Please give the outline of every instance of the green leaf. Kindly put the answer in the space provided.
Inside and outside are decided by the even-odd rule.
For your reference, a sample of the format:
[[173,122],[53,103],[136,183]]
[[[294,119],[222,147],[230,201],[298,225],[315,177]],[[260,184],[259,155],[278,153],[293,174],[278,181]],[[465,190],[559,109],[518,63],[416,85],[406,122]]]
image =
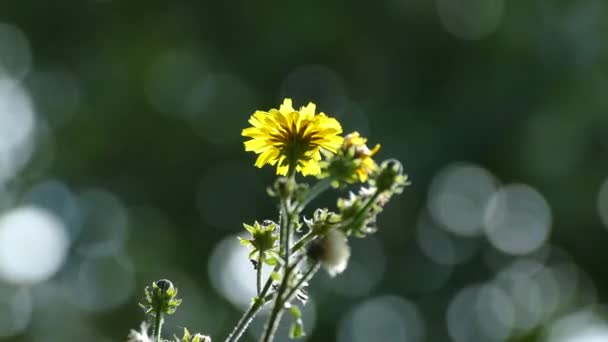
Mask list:
[[189,342],[190,340],[190,335],[189,331],[185,328],[184,329],[184,334],[182,340],[182,342]]
[[264,260],[264,261],[267,265],[274,266],[278,264],[278,259],[277,259],[274,257],[266,257]]
[[281,275],[277,272],[272,272],[271,275],[270,275],[273,280],[278,282],[279,281],[281,280]]
[[257,257],[259,252],[257,250],[253,250],[249,253],[248,258],[251,260],[257,260]]
[[297,319],[291,326],[289,336],[290,339],[295,339],[300,338],[306,336],[304,331],[302,319]]
[[301,317],[301,312],[298,306],[293,305],[295,306],[291,306],[290,311],[291,315],[296,319],[300,319]]
[[238,237],[239,240],[241,245],[247,246],[251,245],[251,241],[247,239],[240,237]]
[[257,229],[253,226],[243,223],[244,228],[250,233],[253,234],[256,230]]

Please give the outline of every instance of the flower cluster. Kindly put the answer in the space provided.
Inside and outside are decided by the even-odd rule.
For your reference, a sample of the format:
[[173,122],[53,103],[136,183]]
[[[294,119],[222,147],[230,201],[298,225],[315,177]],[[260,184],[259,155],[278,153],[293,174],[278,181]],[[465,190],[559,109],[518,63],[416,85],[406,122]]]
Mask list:
[[[245,150],[256,153],[255,167],[274,166],[278,177],[267,193],[277,200],[279,209],[278,221],[266,220],[243,225],[249,236],[239,237],[241,244],[249,248],[249,258],[256,274],[257,292],[249,308],[227,338],[226,342],[238,341],[258,312],[269,303],[272,307],[260,342],[269,342],[273,340],[284,312],[291,314],[292,323],[289,335],[292,339],[305,336],[303,319],[299,307],[306,304],[307,295],[305,289],[318,270],[322,268],[333,278],[347,269],[351,251],[348,238],[355,237],[362,238],[377,231],[376,218],[394,194],[400,194],[409,183],[401,163],[393,159],[378,163],[374,160],[380,149],[379,143],[372,148],[367,146],[367,139],[355,131],[342,137],[342,127],[337,120],[317,111],[313,102],[294,110],[291,99],[285,99],[278,109],[254,112],[249,119],[250,127],[243,129],[242,135],[248,139],[244,144]],[[182,301],[176,298],[177,290],[170,281],[162,279],[146,288],[146,303],[141,306],[154,322],[152,336],[148,335],[148,324],[143,324],[140,331],[130,331],[129,342],[160,342],[164,314],[172,314]],[[312,201],[329,189],[341,191],[348,187],[352,189],[346,197],[337,199],[336,209],[316,208],[309,217],[303,214]],[[210,342],[210,337],[199,334],[192,335],[185,328],[182,338],[174,337],[177,342]],[[304,176],[316,176],[317,182],[311,185],[297,180],[297,172]],[[266,272],[261,264],[271,265],[272,271]],[[298,306],[292,301],[300,299]]]

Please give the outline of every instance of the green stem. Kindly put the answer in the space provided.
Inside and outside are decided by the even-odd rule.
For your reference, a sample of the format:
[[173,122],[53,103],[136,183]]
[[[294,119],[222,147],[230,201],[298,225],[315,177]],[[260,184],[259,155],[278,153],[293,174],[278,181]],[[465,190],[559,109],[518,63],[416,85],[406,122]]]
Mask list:
[[284,304],[286,303],[284,295],[292,292],[285,292],[290,291],[288,287],[290,280],[291,274],[305,258],[302,254],[290,268],[286,266],[285,273],[277,291],[274,305],[272,309],[270,317],[268,321],[261,342],[271,342],[273,339],[283,314]]
[[297,168],[296,163],[290,163],[287,174],[287,177],[293,180],[295,180],[296,166]]
[[330,187],[333,180],[331,177],[323,179],[319,181],[311,188],[309,190],[306,194],[305,198],[301,202],[298,208],[298,212],[300,212],[313,200]]
[[285,298],[284,303],[288,303],[302,286],[311,279],[318,270],[320,267],[320,262],[316,261],[307,271],[298,282],[295,287],[294,287],[290,290]]
[[287,289],[288,279],[291,273],[292,268],[287,267],[285,273],[281,283],[277,292],[275,303],[272,309],[270,317],[268,321],[261,342],[270,342],[273,340],[275,333],[277,329],[282,316],[284,305],[282,298],[283,295]]
[[[239,321],[237,325],[226,339],[225,342],[235,342],[239,340],[248,327],[255,316],[268,300],[269,298],[267,294],[271,288],[273,280],[270,274],[261,292],[250,307],[244,314]],[[275,272],[279,270],[280,266],[276,265],[272,272]]]
[[238,341],[244,332],[246,330],[257,313],[260,310],[264,303],[263,299],[259,298],[256,298],[245,314],[242,317],[239,321],[237,325],[233,330],[229,336],[227,337],[226,342],[234,342]]
[[262,279],[263,273],[262,275],[263,257],[263,253],[260,251],[258,254],[258,258],[256,267],[257,279],[257,295],[260,296],[262,285]]
[[315,236],[311,233],[313,232],[308,232],[297,241],[292,247],[292,251],[295,252],[302,248],[303,247],[309,242],[314,239]]
[[285,261],[286,264],[289,264],[289,246],[291,231],[291,224],[292,226],[291,218],[291,214],[289,211],[289,206],[288,199],[281,199],[281,215],[280,234],[279,243],[281,251],[281,256]]
[[353,222],[357,222],[366,214],[369,209],[374,203],[380,194],[380,192],[376,190],[376,191],[369,199],[360,211],[354,216],[353,221]]
[[160,307],[156,309],[153,336],[155,340],[155,342],[160,342],[162,341],[161,336],[161,330],[163,323],[163,314],[160,308]]

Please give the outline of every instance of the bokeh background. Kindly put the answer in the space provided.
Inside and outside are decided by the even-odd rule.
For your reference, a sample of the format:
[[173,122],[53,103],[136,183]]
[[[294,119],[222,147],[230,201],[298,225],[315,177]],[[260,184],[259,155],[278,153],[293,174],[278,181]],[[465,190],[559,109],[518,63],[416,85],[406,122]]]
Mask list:
[[[167,322],[165,332],[177,334],[182,326],[211,335],[220,342],[243,312],[254,290],[253,271],[235,236],[242,233],[241,223],[276,217],[276,205],[264,192],[274,178],[272,168],[254,169],[254,155],[243,152],[241,132],[253,110],[277,107],[285,96],[293,98],[297,107],[313,100],[320,110],[340,119],[346,131],[356,130],[382,145],[379,159],[394,157],[402,160],[413,184],[391,203],[379,219],[380,231],[368,239],[352,241],[353,254],[348,271],[333,280],[321,272],[311,286],[311,301],[304,311],[310,341],[360,342],[365,341],[527,341],[608,342],[605,304],[608,294],[607,257],[608,237],[608,45],[608,3],[603,0],[533,0],[247,1],[25,1],[0,2],[0,341],[119,341],[144,318],[136,303],[142,300],[144,286],[159,278],[173,279],[185,302]],[[317,203],[331,208],[338,193],[334,192]],[[261,331],[261,319],[255,322],[249,340]]]

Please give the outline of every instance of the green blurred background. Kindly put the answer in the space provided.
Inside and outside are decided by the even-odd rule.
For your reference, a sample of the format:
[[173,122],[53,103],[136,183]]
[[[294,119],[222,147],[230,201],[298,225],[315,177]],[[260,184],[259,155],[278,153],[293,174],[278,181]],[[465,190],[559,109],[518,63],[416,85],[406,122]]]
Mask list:
[[[62,0],[58,1],[3,1],[0,9],[0,341],[120,341],[144,319],[137,303],[142,300],[144,286],[159,278],[170,278],[180,290],[185,304],[166,323],[166,333],[177,333],[182,326],[211,335],[220,342],[239,318],[254,290],[253,271],[234,235],[242,233],[241,223],[276,217],[276,205],[264,192],[274,177],[272,168],[254,169],[255,156],[243,151],[241,132],[253,110],[277,108],[284,97],[292,97],[297,107],[315,101],[319,109],[339,119],[347,132],[357,130],[382,146],[379,159],[394,157],[403,162],[413,184],[390,204],[379,220],[380,231],[369,239],[352,241],[353,255],[348,272],[331,280],[324,272],[314,280],[304,318],[310,341],[476,341],[608,341],[608,325],[603,304],[608,294],[606,269],[608,238],[608,96],[608,3],[603,0],[529,0],[260,1],[256,2]],[[336,193],[321,198],[318,205],[333,207]],[[261,329],[262,318],[252,326],[251,342]]]

